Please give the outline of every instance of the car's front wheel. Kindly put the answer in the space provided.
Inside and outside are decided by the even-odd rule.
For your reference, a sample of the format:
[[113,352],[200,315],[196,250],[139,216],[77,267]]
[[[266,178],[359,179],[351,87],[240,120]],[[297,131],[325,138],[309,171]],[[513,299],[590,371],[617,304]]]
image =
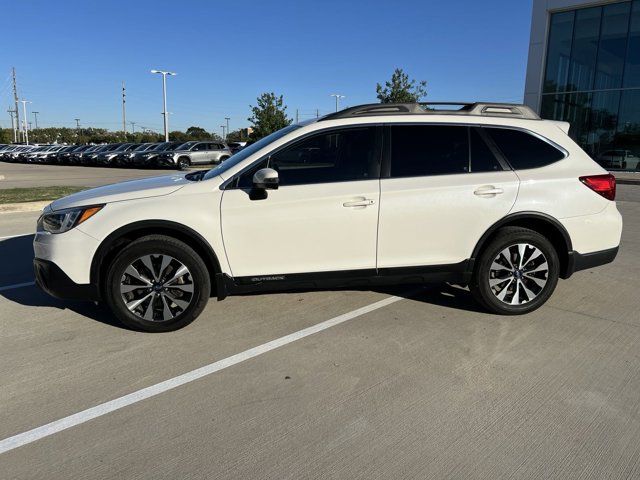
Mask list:
[[203,310],[207,303],[211,289],[209,273],[205,264],[199,255],[185,243],[171,237],[160,235],[150,235],[131,242],[118,253],[106,275],[104,296],[107,304],[121,322],[130,328],[151,332],[165,332],[179,329],[191,323]]
[[180,170],[184,170],[188,169],[190,165],[190,161],[188,157],[180,157],[177,161],[177,168]]
[[536,309],[546,302],[556,287],[559,275],[559,259],[556,250],[546,237],[532,230],[519,227],[504,227],[498,231],[477,260],[472,280],[469,286],[475,299],[493,313],[512,315],[528,313]]

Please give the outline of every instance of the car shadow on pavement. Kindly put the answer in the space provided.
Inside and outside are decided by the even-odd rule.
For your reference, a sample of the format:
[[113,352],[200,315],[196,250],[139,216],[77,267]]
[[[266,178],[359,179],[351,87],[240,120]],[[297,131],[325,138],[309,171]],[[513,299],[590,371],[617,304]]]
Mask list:
[[458,310],[470,311],[476,313],[488,314],[490,313],[476,302],[468,288],[453,284],[443,283],[445,284],[428,284],[408,286],[406,285],[378,288],[375,291],[386,294],[399,296],[411,300]]
[[[46,307],[71,310],[81,315],[96,321],[121,328],[127,329],[114,319],[108,310],[92,302],[60,300],[50,296],[36,286],[32,285],[0,290],[0,296],[21,305],[33,307]],[[33,234],[0,240],[0,254],[4,267],[0,272],[0,288],[34,281],[33,266]]]

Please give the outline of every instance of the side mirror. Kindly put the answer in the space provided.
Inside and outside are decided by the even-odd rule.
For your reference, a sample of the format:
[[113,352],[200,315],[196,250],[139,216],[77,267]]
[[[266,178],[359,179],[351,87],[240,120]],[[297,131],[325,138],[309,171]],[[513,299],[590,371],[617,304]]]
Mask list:
[[269,168],[264,168],[259,170],[254,174],[253,179],[253,185],[255,189],[267,190],[268,189],[278,189],[279,181],[278,172],[273,169]]

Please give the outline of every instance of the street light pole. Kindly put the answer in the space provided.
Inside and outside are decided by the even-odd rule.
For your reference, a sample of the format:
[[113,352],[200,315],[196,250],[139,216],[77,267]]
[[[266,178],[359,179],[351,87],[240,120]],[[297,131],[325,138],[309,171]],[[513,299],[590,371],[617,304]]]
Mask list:
[[222,137],[224,140],[225,136],[225,125],[221,125],[220,127],[222,128]]
[[23,122],[24,128],[25,142],[28,146],[29,144],[28,131],[28,124],[27,109],[26,104],[31,102],[23,99],[21,101],[23,105]]
[[177,74],[174,72],[155,70],[151,70],[151,73],[161,74],[163,81],[163,110],[164,126],[165,142],[169,142],[168,121],[167,105],[166,92],[166,75],[173,76]]
[[225,117],[226,123],[226,136],[222,139],[225,141],[228,139],[225,137],[229,135],[229,125],[230,117]]
[[35,128],[37,131],[38,127],[38,120],[37,115],[41,112],[35,111],[33,111],[32,114],[34,115],[35,119]]
[[339,99],[344,98],[345,98],[345,96],[340,94],[334,93],[335,94],[330,94],[330,96],[335,97],[335,111],[337,112],[339,108]]

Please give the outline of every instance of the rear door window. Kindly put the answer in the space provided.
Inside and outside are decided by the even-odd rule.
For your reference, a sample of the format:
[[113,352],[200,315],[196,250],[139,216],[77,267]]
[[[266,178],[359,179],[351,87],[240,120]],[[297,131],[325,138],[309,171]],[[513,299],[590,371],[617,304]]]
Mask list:
[[468,127],[464,126],[422,125],[391,125],[391,159],[390,178],[454,174],[465,173],[469,172],[469,142]]
[[498,147],[512,167],[517,170],[537,168],[552,164],[564,158],[565,154],[557,148],[544,140],[524,131],[504,128],[493,128],[483,127],[490,135]]

